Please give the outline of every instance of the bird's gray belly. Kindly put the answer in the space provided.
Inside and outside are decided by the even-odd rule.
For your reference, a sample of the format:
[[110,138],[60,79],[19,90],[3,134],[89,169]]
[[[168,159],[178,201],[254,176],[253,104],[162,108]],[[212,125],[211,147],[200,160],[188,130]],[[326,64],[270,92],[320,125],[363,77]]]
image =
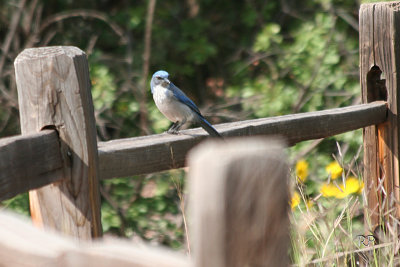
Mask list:
[[153,94],[154,102],[155,100],[156,105],[162,114],[171,121],[174,122],[181,121],[179,122],[186,121],[192,121],[193,117],[192,113],[193,111],[187,106],[178,101],[174,98],[169,97],[165,97],[165,95]]

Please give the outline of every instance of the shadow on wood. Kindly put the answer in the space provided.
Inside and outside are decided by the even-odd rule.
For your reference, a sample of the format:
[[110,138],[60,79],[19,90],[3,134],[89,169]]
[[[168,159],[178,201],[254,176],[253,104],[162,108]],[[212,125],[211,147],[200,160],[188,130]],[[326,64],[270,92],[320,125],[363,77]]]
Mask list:
[[190,189],[189,194],[190,198],[193,229],[193,235],[192,240],[196,266],[218,267],[251,266],[288,266],[289,227],[288,208],[288,168],[282,142],[277,139],[253,138],[244,138],[224,142],[210,141],[194,149],[189,156],[190,177],[189,184]]
[[366,199],[365,224],[368,232],[374,232],[376,226],[380,225],[386,228],[393,227],[392,223],[397,224],[397,220],[391,220],[400,217],[400,192],[399,135],[399,107],[400,77],[397,69],[400,65],[400,53],[399,49],[400,37],[399,25],[400,21],[400,2],[383,2],[377,3],[362,4],[359,11],[360,61],[360,79],[363,103],[387,99],[388,108],[386,121],[369,127],[364,128],[364,171],[363,175],[365,186]]
[[27,137],[22,135],[0,139],[0,201],[6,199],[16,196],[17,194],[24,193],[32,189],[47,185],[52,182],[62,179],[62,161],[59,149],[60,145],[57,133],[52,130],[45,130],[38,133],[32,134]]

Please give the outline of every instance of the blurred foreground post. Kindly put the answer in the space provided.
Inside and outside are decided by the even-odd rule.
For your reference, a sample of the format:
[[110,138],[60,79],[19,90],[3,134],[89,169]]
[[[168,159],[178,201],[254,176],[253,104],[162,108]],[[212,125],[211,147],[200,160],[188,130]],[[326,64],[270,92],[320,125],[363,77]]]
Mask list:
[[400,2],[362,4],[359,12],[360,60],[360,79],[363,103],[368,103],[378,100],[387,100],[388,110],[386,122],[364,128],[364,181],[368,207],[365,213],[365,222],[369,231],[374,231],[376,226],[386,224],[389,218],[399,217],[399,178],[399,130],[398,125],[399,121],[400,73],[396,68],[400,68],[400,33],[399,29],[400,21]]
[[289,229],[288,208],[288,168],[282,142],[276,139],[254,138],[243,138],[224,142],[211,141],[194,149],[189,155],[190,177],[189,181],[192,223],[192,243],[195,259],[195,266],[220,267],[251,266],[288,266]]
[[54,228],[66,234],[71,235],[79,239],[87,239],[102,235],[100,216],[100,205],[98,177],[98,159],[95,124],[87,59],[83,51],[75,47],[45,47],[24,50],[15,60],[15,67],[19,104],[21,127],[22,134],[36,133],[44,129],[53,129],[57,130],[60,142],[60,150],[63,166],[53,174],[60,176],[60,181],[36,190],[30,191],[30,204],[32,219],[36,225]]
[[32,224],[23,220],[16,215],[0,210],[0,266],[5,267],[88,267],[156,267],[193,267],[191,261],[182,253],[161,247],[147,246],[145,244],[135,245],[130,240],[115,239],[109,238],[105,241],[99,240],[95,242],[80,240],[77,242],[71,238],[57,234],[53,231],[45,231],[32,226]]

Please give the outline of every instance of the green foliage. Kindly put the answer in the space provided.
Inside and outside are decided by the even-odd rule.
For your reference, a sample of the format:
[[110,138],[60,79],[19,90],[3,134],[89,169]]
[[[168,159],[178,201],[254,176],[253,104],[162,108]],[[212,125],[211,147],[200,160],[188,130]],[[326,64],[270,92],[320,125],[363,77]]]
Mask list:
[[[105,109],[110,109],[115,101],[115,95],[116,87],[115,82],[114,84],[115,79],[109,70],[107,66],[98,64],[100,65],[93,65],[90,72],[92,84],[92,94],[94,106],[95,110],[99,111]],[[132,104],[128,106],[135,111],[137,111],[137,107],[136,109]]]
[[183,227],[181,211],[179,209],[179,200],[178,195],[183,192],[179,191],[184,181],[184,177],[183,172],[179,171],[172,172],[153,176],[147,179],[142,177],[121,178],[103,181],[103,188],[108,192],[103,194],[102,209],[102,216],[103,230],[106,232],[115,233],[123,236],[130,237],[138,236],[149,241],[156,241],[174,248],[181,248],[183,240]]
[[[268,23],[257,36],[253,49],[257,54],[252,64],[257,68],[263,70],[263,74],[251,79],[243,78],[243,82],[230,88],[229,95],[241,94],[244,99],[244,108],[249,110],[257,117],[261,117],[285,114],[301,111],[310,111],[350,104],[350,99],[359,93],[358,77],[350,77],[346,74],[350,69],[354,69],[358,58],[357,54],[345,54],[342,50],[352,51],[357,49],[357,42],[346,42],[343,32],[335,30],[337,26],[337,18],[335,14],[324,12],[316,12],[312,19],[301,23],[283,32],[278,24]],[[250,68],[246,68],[242,73],[248,77]],[[346,93],[348,97],[334,97]]]
[[278,45],[282,42],[283,38],[282,37],[279,33],[280,33],[281,29],[280,25],[273,23],[272,23],[265,25],[262,31],[256,38],[256,39],[253,50],[256,52],[267,52],[270,47],[272,43],[274,43]]
[[5,208],[10,209],[22,215],[29,216],[29,204],[28,193],[23,193],[25,194],[20,194],[16,196],[15,197],[1,202],[0,209]]

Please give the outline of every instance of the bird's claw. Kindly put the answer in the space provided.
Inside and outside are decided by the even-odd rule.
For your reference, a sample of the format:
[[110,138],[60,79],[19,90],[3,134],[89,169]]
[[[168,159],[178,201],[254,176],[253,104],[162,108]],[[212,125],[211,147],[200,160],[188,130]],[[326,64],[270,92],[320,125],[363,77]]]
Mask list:
[[167,130],[165,133],[176,135],[179,135],[181,133],[179,131],[171,130]]

